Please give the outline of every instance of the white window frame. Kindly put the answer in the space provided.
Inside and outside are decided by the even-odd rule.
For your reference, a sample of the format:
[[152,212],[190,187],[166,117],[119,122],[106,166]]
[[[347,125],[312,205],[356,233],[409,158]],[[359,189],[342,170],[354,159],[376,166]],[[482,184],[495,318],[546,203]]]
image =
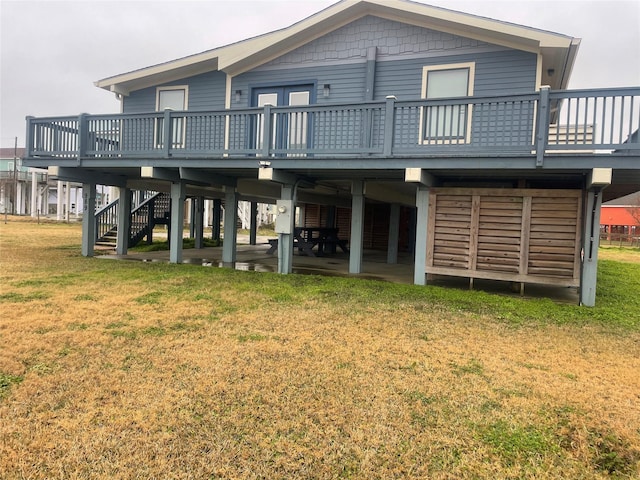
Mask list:
[[163,91],[180,90],[184,90],[185,94],[184,97],[184,101],[183,110],[188,110],[188,103],[189,85],[177,85],[175,86],[168,86],[156,87],[156,111],[161,111],[159,110],[160,104],[160,93]]
[[[156,111],[160,113],[160,94],[164,91],[184,90],[183,112],[184,111],[188,110],[189,85],[176,85],[174,86],[168,86],[156,87]],[[178,128],[181,129],[180,137],[176,137],[176,132],[174,131],[172,142],[172,148],[185,148],[186,122],[186,118],[176,118],[177,123],[182,126]],[[161,145],[160,138],[161,133],[158,126],[163,122],[159,121],[154,124],[154,132],[155,146]]]
[[[467,96],[473,96],[474,92],[475,74],[475,62],[464,62],[464,63],[429,65],[423,67],[422,79],[421,98],[427,100],[427,82],[429,72],[447,70],[468,70]],[[427,139],[424,135],[425,121],[425,108],[421,108],[420,114],[419,135],[419,144],[431,145],[466,144],[470,143],[471,128],[472,122],[472,104],[466,106],[466,121],[464,138],[444,138],[440,139],[436,138]]]

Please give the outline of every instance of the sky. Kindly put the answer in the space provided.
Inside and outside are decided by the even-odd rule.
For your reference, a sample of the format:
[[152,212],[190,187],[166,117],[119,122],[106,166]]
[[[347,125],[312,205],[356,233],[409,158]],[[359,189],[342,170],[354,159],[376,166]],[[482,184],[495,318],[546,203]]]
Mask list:
[[[0,0],[0,147],[13,147],[17,137],[19,147],[24,146],[25,116],[62,116],[83,113],[117,113],[120,105],[113,94],[93,86],[97,80],[193,54],[282,28],[301,20],[333,4],[334,0]],[[560,33],[583,39],[569,85],[569,89],[640,86],[640,0],[419,0],[419,2]]]

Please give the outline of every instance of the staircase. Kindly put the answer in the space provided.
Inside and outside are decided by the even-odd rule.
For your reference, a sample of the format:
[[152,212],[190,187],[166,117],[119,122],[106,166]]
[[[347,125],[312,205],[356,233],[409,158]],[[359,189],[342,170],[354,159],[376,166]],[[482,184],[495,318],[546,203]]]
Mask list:
[[[138,244],[146,237],[147,243],[151,243],[153,228],[157,225],[168,225],[170,220],[170,194],[152,192],[150,196],[132,209],[130,216],[130,227],[128,244],[129,248]],[[96,222],[96,236],[95,245],[115,249],[117,244],[117,224],[119,205],[119,198],[113,202],[97,211],[95,216]]]

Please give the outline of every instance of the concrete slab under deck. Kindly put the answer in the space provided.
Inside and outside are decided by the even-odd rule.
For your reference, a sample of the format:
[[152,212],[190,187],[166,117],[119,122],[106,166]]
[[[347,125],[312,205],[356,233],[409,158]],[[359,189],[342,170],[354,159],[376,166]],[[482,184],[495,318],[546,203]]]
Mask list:
[[[317,275],[349,277],[408,284],[413,284],[413,255],[399,252],[397,264],[386,264],[386,252],[366,250],[363,255],[363,264],[362,273],[357,275],[349,275],[349,254],[339,253],[318,257],[311,257],[296,253],[293,260],[293,273]],[[238,245],[235,265],[227,265],[222,262],[222,247],[195,249],[183,249],[183,263],[211,267],[234,268],[238,270],[264,272],[277,272],[277,255],[270,255],[266,253],[270,245],[266,241],[257,245]],[[525,298],[547,298],[560,303],[578,304],[579,300],[578,290],[574,288],[527,284],[524,293]],[[169,251],[157,251],[153,252],[131,252],[126,255],[104,254],[97,258],[150,262],[169,263]],[[520,296],[519,285],[515,292],[510,282],[475,279],[473,289],[509,296]],[[426,284],[430,285],[469,290],[469,280],[462,277],[430,276]]]

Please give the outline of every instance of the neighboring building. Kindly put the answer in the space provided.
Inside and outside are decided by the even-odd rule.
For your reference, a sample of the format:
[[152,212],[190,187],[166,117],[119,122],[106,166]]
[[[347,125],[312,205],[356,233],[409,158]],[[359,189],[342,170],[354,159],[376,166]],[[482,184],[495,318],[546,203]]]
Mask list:
[[603,203],[600,216],[600,226],[601,238],[610,241],[625,242],[630,243],[637,242],[640,238],[640,191]]
[[29,168],[23,165],[22,160],[25,153],[25,148],[0,148],[0,213],[6,213],[14,215],[47,216],[55,215],[59,220],[69,220],[70,215],[78,216],[82,209],[82,190],[81,185],[68,182],[57,181],[50,179],[47,170],[36,168]]
[[[96,184],[114,185],[127,200],[132,189],[171,193],[171,262],[180,262],[185,197],[225,202],[224,225],[236,225],[238,200],[277,204],[278,271],[292,272],[296,226],[339,227],[340,236],[349,242],[349,273],[360,274],[366,249],[385,249],[389,263],[395,263],[400,250],[414,253],[414,283],[426,284],[427,273],[578,287],[583,305],[595,304],[600,201],[640,189],[640,142],[629,136],[640,124],[640,88],[565,91],[581,40],[568,36],[402,0],[344,0],[287,28],[202,53],[100,80],[95,85],[114,93],[122,104],[122,114],[28,119],[27,165],[52,168],[58,178],[83,182],[86,205],[95,204]],[[92,209],[85,210],[82,254],[92,256],[96,233]],[[234,263],[236,252],[235,229],[226,228],[222,261]],[[118,214],[118,232],[130,231],[129,201]],[[117,251],[126,253],[127,243],[122,236]]]
[[45,213],[47,194],[47,179],[46,170],[28,168],[22,165],[22,159],[25,153],[25,148],[0,148],[0,213],[19,215],[37,214],[38,210]]

